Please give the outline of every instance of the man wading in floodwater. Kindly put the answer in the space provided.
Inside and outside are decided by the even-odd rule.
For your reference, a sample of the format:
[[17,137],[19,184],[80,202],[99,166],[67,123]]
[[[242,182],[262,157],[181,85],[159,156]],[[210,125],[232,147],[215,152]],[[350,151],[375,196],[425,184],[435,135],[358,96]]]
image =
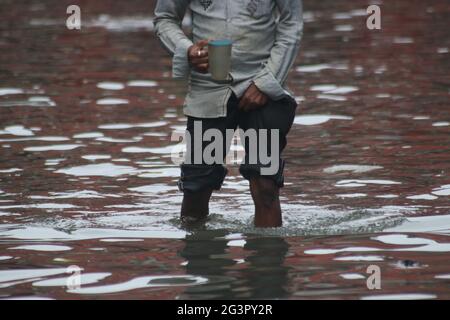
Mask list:
[[[249,161],[251,145],[244,143],[246,157],[240,167],[240,172],[244,178],[250,181],[250,189],[255,205],[255,227],[277,227],[282,225],[279,190],[283,185],[284,161],[279,157],[286,144],[286,137],[292,125],[297,104],[291,93],[285,89],[284,84],[290,69],[298,53],[303,27],[301,0],[158,0],[155,12],[155,31],[161,42],[173,55],[173,78],[185,78],[189,80],[189,88],[184,107],[184,112],[188,118],[187,131],[193,139],[188,145],[188,154],[193,154],[196,148],[204,149],[209,143],[194,135],[195,122],[201,123],[201,134],[210,129],[218,129],[225,135],[227,129],[257,130],[266,129],[270,131],[265,142],[269,151],[278,155],[279,165],[275,174],[266,175],[261,172],[265,165],[260,159],[255,163]],[[200,221],[207,217],[209,211],[208,206],[213,190],[219,190],[227,173],[223,163],[188,163],[181,164],[181,175],[179,186],[184,195],[181,212],[182,220],[186,222]],[[231,69],[228,81],[214,81],[209,73],[207,39],[230,39],[232,43]],[[188,7],[192,11],[193,41],[181,30],[181,23]],[[279,138],[278,145],[271,150],[270,130],[278,130]],[[229,145],[223,143],[226,152]]]

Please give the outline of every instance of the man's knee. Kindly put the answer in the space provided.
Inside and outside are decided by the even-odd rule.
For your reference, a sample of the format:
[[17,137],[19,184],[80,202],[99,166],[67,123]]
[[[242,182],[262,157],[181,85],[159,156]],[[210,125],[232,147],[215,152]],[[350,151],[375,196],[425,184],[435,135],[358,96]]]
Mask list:
[[178,186],[180,191],[187,192],[199,192],[210,189],[216,190],[220,189],[223,183],[225,177],[227,173],[227,169],[221,165],[193,165],[181,164],[181,176],[178,182]]

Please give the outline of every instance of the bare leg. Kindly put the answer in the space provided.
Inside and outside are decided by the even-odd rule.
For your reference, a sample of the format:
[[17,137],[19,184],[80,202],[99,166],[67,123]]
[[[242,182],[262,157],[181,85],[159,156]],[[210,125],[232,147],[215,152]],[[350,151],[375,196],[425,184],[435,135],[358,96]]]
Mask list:
[[184,194],[181,211],[181,219],[183,223],[188,224],[194,224],[202,221],[208,216],[209,212],[209,201],[212,194],[212,189],[196,192],[184,192]]
[[251,192],[255,205],[255,226],[262,228],[278,227],[282,226],[282,217],[279,196],[279,187],[272,180],[262,177],[255,177],[250,180],[250,186]]

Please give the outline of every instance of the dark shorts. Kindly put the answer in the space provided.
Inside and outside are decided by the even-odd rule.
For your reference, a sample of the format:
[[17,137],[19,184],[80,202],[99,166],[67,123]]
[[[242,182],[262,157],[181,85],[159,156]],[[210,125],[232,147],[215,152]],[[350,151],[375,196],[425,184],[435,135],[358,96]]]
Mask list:
[[[228,102],[226,117],[212,118],[202,118],[188,117],[187,130],[189,132],[191,139],[187,139],[187,152],[191,155],[190,159],[194,159],[194,150],[202,152],[211,142],[197,139],[194,135],[194,123],[197,121],[201,122],[202,134],[209,129],[218,129],[225,137],[227,129],[236,130],[238,127],[245,132],[249,129],[254,129],[258,132],[259,129],[267,129],[267,137],[262,136],[257,136],[259,146],[262,138],[266,140],[261,142],[266,145],[268,150],[268,154],[274,151],[280,156],[287,143],[286,137],[291,128],[295,117],[295,113],[297,105],[293,99],[287,98],[276,101],[271,100],[263,107],[253,111],[248,112],[240,111],[238,107],[239,101],[233,93]],[[208,189],[219,190],[227,173],[227,169],[223,165],[223,160],[219,163],[206,164],[203,160],[201,163],[183,163],[181,166],[181,177],[178,184],[180,191],[196,192]],[[245,153],[245,157],[239,168],[241,175],[248,180],[255,176],[263,176],[274,181],[279,187],[283,187],[284,181],[283,170],[284,172],[284,160],[278,157],[279,162],[278,171],[274,174],[269,175],[265,174],[261,174],[261,169],[268,165],[264,161],[260,161],[259,156],[249,158],[249,151],[251,147],[249,142],[246,138],[244,143]],[[278,129],[278,150],[271,150],[271,130]],[[225,157],[228,152],[230,145],[226,143],[226,139],[223,139],[223,154]]]

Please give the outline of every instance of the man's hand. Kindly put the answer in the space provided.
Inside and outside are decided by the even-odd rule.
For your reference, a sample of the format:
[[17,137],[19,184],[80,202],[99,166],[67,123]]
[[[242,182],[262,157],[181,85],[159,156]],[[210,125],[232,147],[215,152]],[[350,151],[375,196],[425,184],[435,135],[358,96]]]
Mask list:
[[188,53],[188,59],[191,66],[198,72],[203,73],[207,73],[208,71],[209,66],[208,51],[203,49],[208,45],[208,40],[201,40],[190,47],[189,46]]
[[243,96],[240,100],[239,105],[239,109],[245,111],[251,111],[259,108],[262,107],[268,102],[269,98],[264,93],[259,90],[257,86],[253,83],[252,83],[248,89],[246,91]]

